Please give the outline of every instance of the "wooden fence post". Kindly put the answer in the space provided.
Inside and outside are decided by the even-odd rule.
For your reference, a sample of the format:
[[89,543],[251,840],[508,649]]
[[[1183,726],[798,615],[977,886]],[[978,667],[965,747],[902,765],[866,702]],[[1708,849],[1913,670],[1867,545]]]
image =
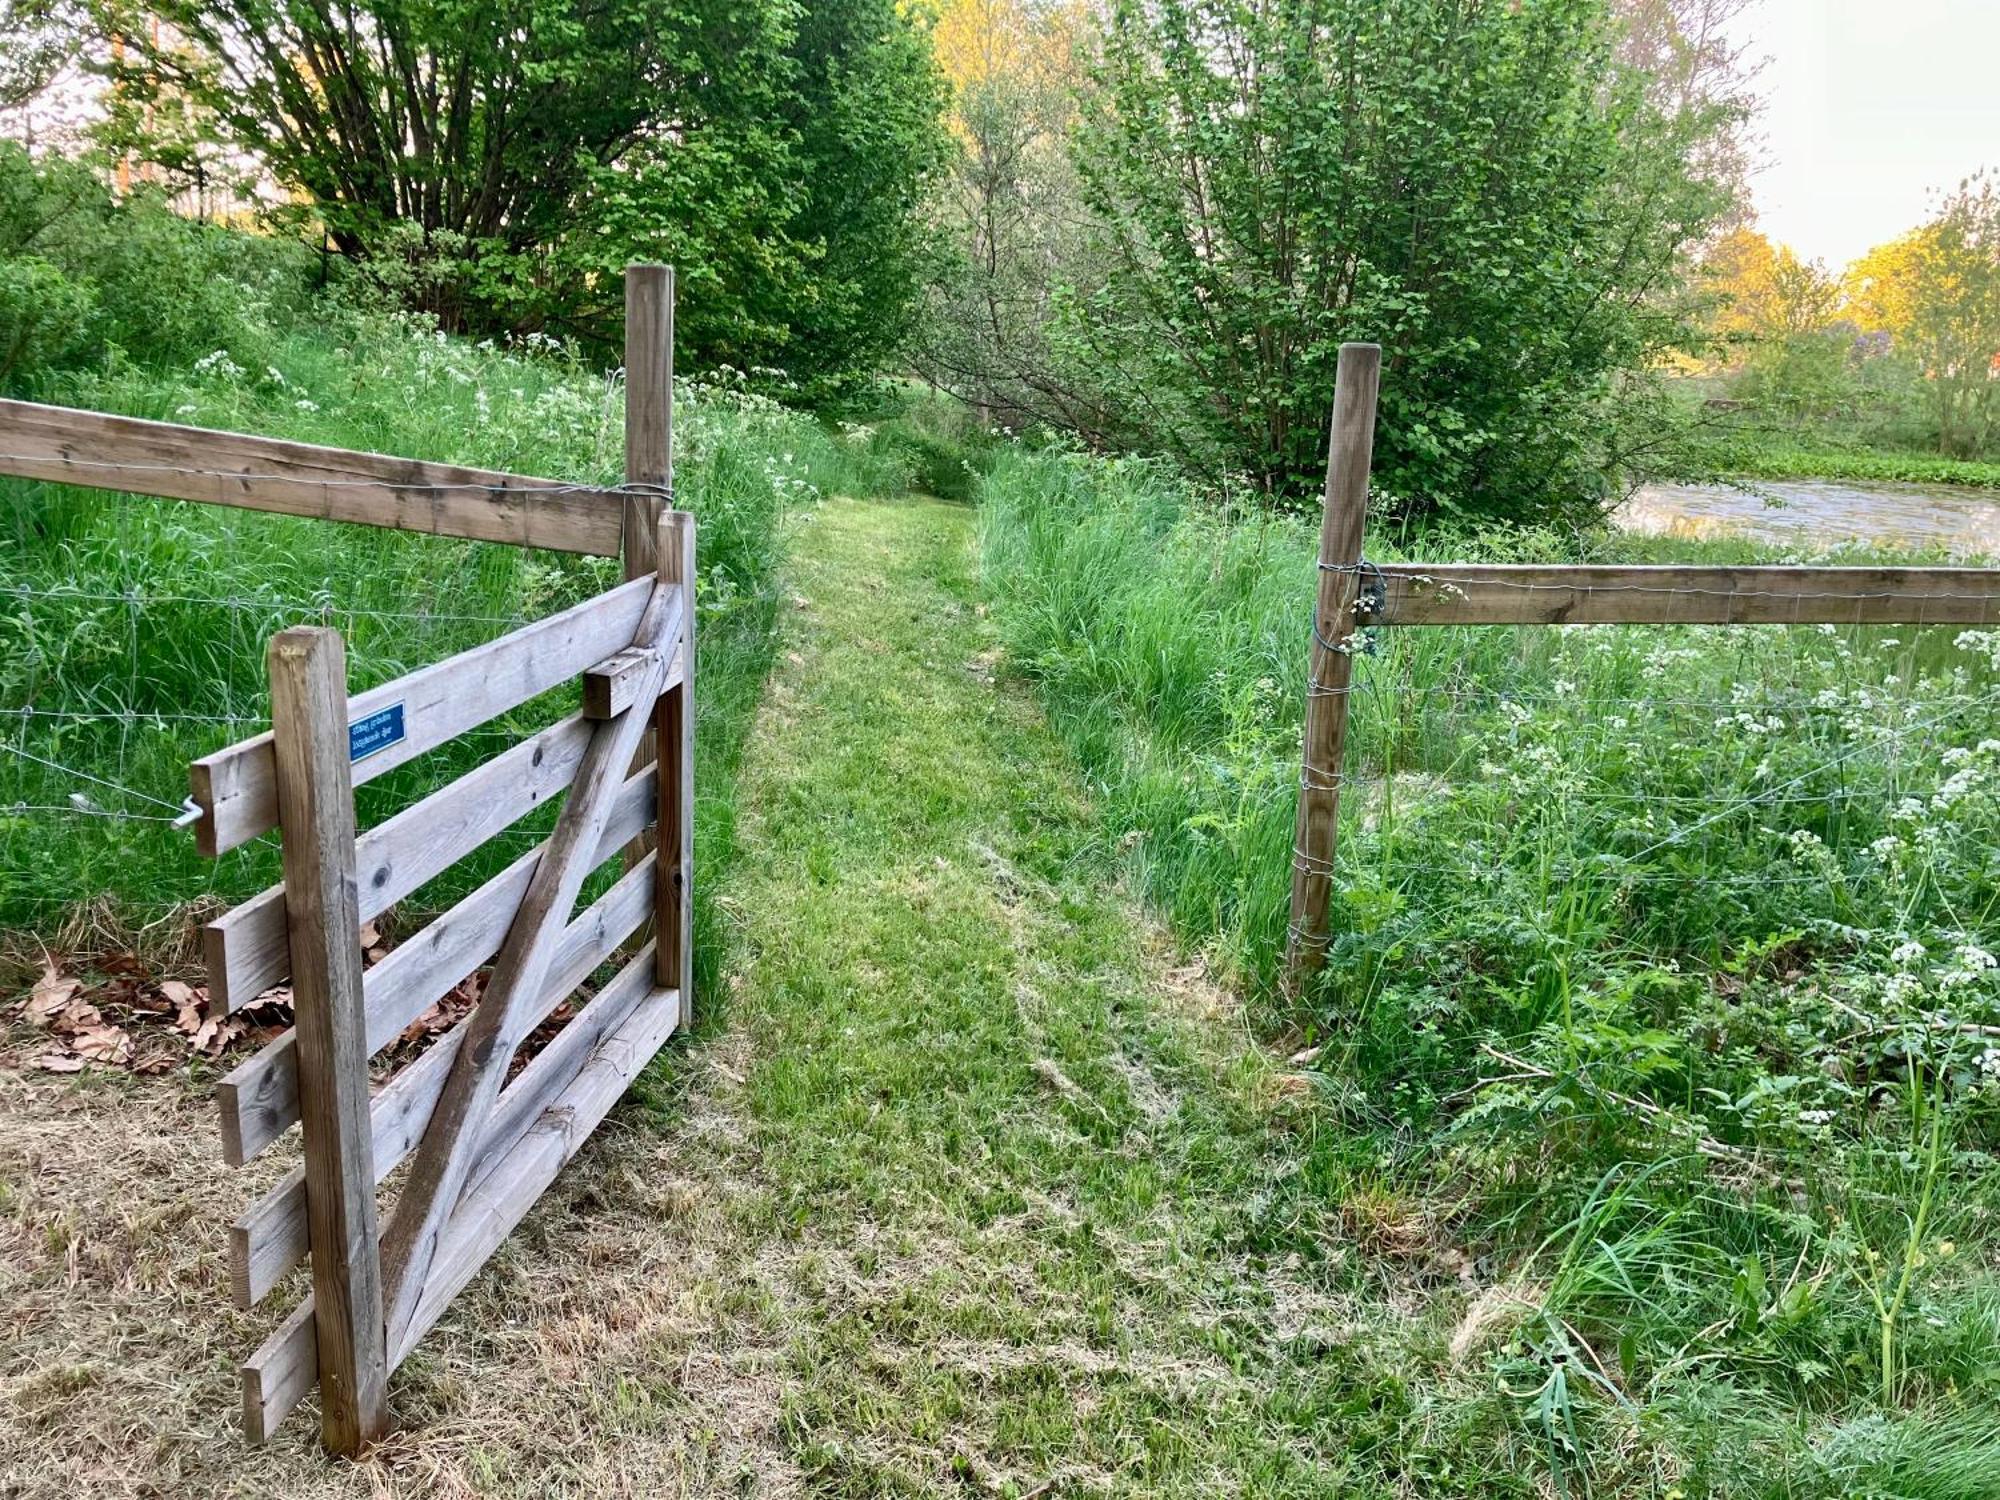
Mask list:
[[626,377],[625,478],[628,485],[655,487],[653,492],[627,493],[624,503],[623,556],[627,580],[655,573],[657,528],[672,482],[672,415],[674,268],[655,264],[633,264],[625,272],[626,327],[624,356]]
[[1362,555],[1380,365],[1379,345],[1347,342],[1340,347],[1329,451],[1305,719],[1287,953],[1287,974],[1293,985],[1322,966],[1330,936],[1328,928],[1352,658],[1350,651],[1361,579],[1357,565]]
[[333,1450],[351,1456],[387,1432],[387,1361],[372,1146],[367,1029],[359,930],[356,842],[343,640],[333,629],[298,627],[274,635],[268,650],[272,723],[295,1016],[297,1062],[324,1441]]
[[696,525],[693,515],[676,509],[662,517],[658,550],[660,579],[680,584],[686,590],[682,626],[683,673],[679,682],[656,701],[655,739],[658,749],[658,858],[656,862],[656,985],[679,988],[681,1029],[692,1025],[692,894],[694,822]]
[[[661,562],[659,547],[663,519],[670,509],[673,474],[672,442],[674,269],[667,265],[634,263],[625,272],[626,329],[624,358],[626,375],[625,476],[627,485],[648,487],[624,497],[623,559],[625,579],[656,576]],[[635,771],[656,759],[658,736],[649,728],[641,741],[633,767]],[[640,837],[624,850],[625,868],[633,869],[654,845],[649,837]],[[663,775],[659,815],[664,828],[667,807]]]

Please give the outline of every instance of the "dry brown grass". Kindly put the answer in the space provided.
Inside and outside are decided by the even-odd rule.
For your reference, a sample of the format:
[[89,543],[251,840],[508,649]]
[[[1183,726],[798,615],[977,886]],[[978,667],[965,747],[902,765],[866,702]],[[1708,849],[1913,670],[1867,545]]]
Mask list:
[[395,1379],[391,1396],[401,1428],[363,1463],[330,1460],[318,1449],[314,1409],[297,1412],[268,1448],[250,1449],[238,1434],[236,1363],[275,1323],[274,1311],[236,1312],[229,1303],[225,1226],[244,1202],[288,1165],[279,1159],[234,1173],[221,1165],[206,1093],[179,1074],[151,1080],[93,1073],[65,1079],[0,1067],[0,1496],[10,1497],[258,1495],[793,1495],[800,1485],[778,1442],[784,1299],[749,1259],[741,1223],[756,1216],[761,1189],[735,1117],[728,1063],[675,1056],[660,1065],[687,1087],[663,1122],[628,1099]]

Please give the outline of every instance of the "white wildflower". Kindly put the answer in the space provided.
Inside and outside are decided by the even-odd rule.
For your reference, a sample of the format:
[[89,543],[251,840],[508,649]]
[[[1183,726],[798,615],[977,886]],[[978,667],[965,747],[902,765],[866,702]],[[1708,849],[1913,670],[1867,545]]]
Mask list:
[[226,380],[237,380],[245,374],[244,368],[233,361],[225,349],[217,349],[197,360],[192,368],[196,375],[214,375]]
[[1957,963],[1968,970],[1977,972],[1990,971],[2000,966],[2000,962],[1991,952],[1970,943],[1961,945],[1956,951],[1955,958]]
[[1923,992],[1922,980],[1912,973],[1899,973],[1890,977],[1884,988],[1883,999],[1886,1004],[1892,1007],[1903,1005]]

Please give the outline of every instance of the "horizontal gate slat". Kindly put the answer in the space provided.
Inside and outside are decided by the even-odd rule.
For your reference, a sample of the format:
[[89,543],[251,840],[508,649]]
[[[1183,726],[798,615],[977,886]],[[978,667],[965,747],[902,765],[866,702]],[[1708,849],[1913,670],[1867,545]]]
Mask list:
[[[540,847],[527,853],[366,972],[364,982],[371,1053],[387,1045],[422,1012],[498,951],[540,857]],[[225,1160],[241,1166],[280,1137],[299,1118],[295,1044],[289,1030],[219,1081],[217,1093]],[[650,766],[625,782],[596,857],[601,864],[644,830],[654,817],[656,793],[654,769]]]
[[[408,1353],[593,1132],[627,1086],[678,1026],[680,997],[674,989],[652,989],[618,1029],[595,1046],[577,1076],[563,1088],[514,1145],[465,1196],[447,1228],[447,1239],[405,1337],[389,1350],[392,1369]],[[317,1343],[310,1296],[241,1367],[246,1431],[253,1441],[262,1441],[314,1386]],[[648,980],[653,956],[644,954]]]
[[[359,786],[575,677],[629,645],[654,591],[653,579],[639,579],[515,632],[351,698],[350,723],[401,707],[402,738],[353,763],[352,781]],[[190,771],[192,799],[202,811],[195,833],[202,852],[214,857],[276,827],[277,801],[272,741],[267,732],[195,761]]]
[[[295,1170],[238,1217],[231,1229],[231,1282],[238,1307],[250,1308],[308,1253],[308,1221],[303,1171]],[[551,979],[530,1023],[538,1025],[647,920],[650,910],[651,855],[572,923],[564,934]],[[464,1033],[463,1020],[376,1093],[371,1105],[374,1177],[379,1184],[412,1152],[427,1122]]]

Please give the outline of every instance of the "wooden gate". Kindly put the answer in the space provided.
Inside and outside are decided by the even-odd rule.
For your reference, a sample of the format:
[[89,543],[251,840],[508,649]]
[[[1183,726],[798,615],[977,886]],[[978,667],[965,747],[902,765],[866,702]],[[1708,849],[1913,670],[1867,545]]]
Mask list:
[[[231,911],[209,928],[212,1004],[225,1014],[290,976],[296,1026],[232,1072],[219,1088],[226,1159],[241,1165],[300,1123],[305,1163],[239,1217],[231,1232],[234,1294],[247,1308],[309,1255],[313,1292],[242,1366],[245,1431],[258,1442],[318,1383],[327,1446],[350,1454],[387,1430],[387,1378],[544,1190],[662,1043],[691,1017],[693,517],[668,511],[657,528],[657,570],[565,612],[350,699],[340,633],[324,628],[289,628],[269,642],[272,730],[196,763],[193,778],[213,853],[278,828],[285,881]],[[353,788],[580,675],[584,707],[376,826],[357,834]],[[553,797],[566,793],[551,835],[364,971],[360,926]],[[370,1058],[489,959],[492,973],[476,1008],[370,1098]],[[511,1080],[508,1071],[524,1039],[650,923],[652,935]],[[625,850],[623,877],[580,913],[573,910],[588,874]],[[378,1233],[377,1185],[407,1159],[410,1170]]]

